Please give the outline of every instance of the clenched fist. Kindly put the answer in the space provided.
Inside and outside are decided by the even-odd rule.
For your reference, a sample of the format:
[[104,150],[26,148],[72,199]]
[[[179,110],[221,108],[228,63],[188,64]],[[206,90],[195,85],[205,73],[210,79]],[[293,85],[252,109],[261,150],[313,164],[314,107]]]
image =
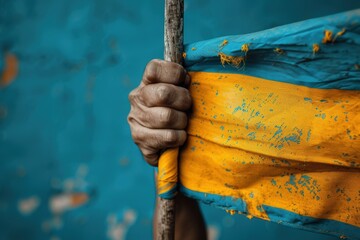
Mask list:
[[159,60],[152,60],[147,65],[140,85],[129,94],[129,99],[131,104],[131,108],[128,119],[133,139],[140,149],[145,159],[150,165],[157,166],[161,150],[168,148],[177,147],[183,145],[186,139],[186,134],[185,129],[187,125],[187,116],[186,111],[190,109],[191,105],[191,98],[187,88],[190,83],[190,77],[182,66],[175,63]]

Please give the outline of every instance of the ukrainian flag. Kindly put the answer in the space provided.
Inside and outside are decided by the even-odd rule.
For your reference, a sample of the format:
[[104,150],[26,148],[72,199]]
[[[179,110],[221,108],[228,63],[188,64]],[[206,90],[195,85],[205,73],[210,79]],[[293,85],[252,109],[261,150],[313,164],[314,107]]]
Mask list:
[[231,214],[239,213],[303,229],[336,235],[342,238],[360,239],[360,32],[360,9],[348,12],[288,25],[256,33],[238,36],[229,36],[187,45],[184,52],[185,64],[192,77],[190,92],[193,98],[193,107],[189,121],[187,144],[179,151],[179,169],[180,191],[188,196],[225,209]]

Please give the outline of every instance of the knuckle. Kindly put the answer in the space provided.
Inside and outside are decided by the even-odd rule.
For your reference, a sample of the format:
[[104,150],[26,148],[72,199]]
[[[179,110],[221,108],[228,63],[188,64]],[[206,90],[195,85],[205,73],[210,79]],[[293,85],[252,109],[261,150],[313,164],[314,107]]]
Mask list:
[[165,108],[160,111],[159,119],[160,123],[165,124],[171,123],[173,117],[173,113],[172,113],[171,109],[169,109]]
[[157,102],[161,104],[168,104],[170,101],[172,93],[171,89],[167,86],[159,86],[156,91],[156,94]]
[[148,79],[155,79],[157,78],[161,63],[161,61],[157,59],[154,59],[150,61],[146,66],[144,74],[144,77]]

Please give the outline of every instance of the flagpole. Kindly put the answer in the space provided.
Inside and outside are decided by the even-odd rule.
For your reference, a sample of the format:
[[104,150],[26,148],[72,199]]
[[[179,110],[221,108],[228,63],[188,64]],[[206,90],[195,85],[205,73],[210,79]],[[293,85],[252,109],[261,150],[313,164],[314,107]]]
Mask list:
[[[165,0],[165,10],[164,33],[164,60],[174,62],[182,65],[183,56],[182,58],[183,48],[183,34],[184,12],[184,0]],[[159,196],[158,201],[157,211],[158,209],[157,223],[157,227],[156,240],[173,240],[175,235],[175,211],[176,209],[175,198],[171,199],[164,199]],[[172,163],[177,164],[177,153],[176,154],[176,159],[173,159]],[[169,151],[178,151],[173,149],[172,149],[171,149],[165,151]],[[163,161],[162,160],[161,156],[159,161]]]

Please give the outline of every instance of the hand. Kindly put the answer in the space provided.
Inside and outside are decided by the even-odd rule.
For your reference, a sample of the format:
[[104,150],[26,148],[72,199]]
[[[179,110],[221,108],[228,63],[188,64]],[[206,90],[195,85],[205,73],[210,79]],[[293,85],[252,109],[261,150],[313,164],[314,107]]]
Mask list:
[[159,60],[152,60],[147,65],[140,85],[129,94],[129,100],[131,104],[131,109],[128,118],[133,140],[139,147],[145,159],[150,165],[157,166],[161,150],[168,148],[177,147],[183,145],[186,139],[186,134],[185,129],[187,125],[187,116],[186,111],[190,109],[191,105],[191,98],[189,92],[186,88],[190,83],[190,77],[182,66],[175,63]]

